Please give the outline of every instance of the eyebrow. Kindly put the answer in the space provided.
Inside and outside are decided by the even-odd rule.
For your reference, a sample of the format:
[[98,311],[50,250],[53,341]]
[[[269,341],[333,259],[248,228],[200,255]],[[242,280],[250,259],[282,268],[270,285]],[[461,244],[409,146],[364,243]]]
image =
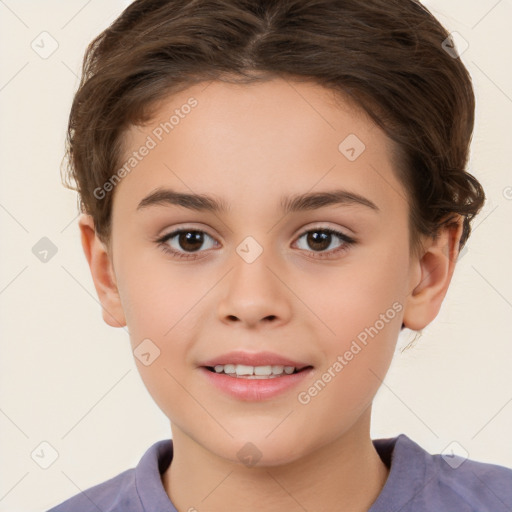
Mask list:
[[[340,205],[361,205],[369,208],[377,212],[380,211],[376,204],[359,194],[341,189],[336,190],[301,194],[281,197],[281,207],[284,213],[288,213],[300,211],[314,210],[329,206]],[[195,194],[183,193],[167,188],[158,188],[142,199],[138,205],[137,211],[152,206],[165,206],[174,205],[193,210],[209,212],[221,214],[226,213],[229,209],[228,205],[224,200],[203,194]]]

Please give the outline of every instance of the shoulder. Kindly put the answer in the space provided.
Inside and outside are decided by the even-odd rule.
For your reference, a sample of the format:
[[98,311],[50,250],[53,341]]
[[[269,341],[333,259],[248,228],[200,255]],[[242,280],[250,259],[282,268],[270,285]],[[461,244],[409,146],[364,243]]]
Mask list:
[[480,462],[455,455],[453,453],[431,454],[402,433],[397,438],[374,441],[377,450],[390,457],[391,465],[389,476],[384,488],[370,512],[379,512],[392,503],[394,506],[389,510],[394,510],[398,501],[402,504],[402,512],[412,511],[419,512],[434,510],[438,512],[457,510],[459,512],[503,512],[512,510],[512,469],[497,465]]
[[458,456],[453,454],[443,454],[429,455],[431,466],[430,472],[435,480],[435,484],[440,494],[449,498],[455,503],[468,503],[468,510],[482,512],[489,512],[510,511],[512,507],[512,469],[498,465],[476,461]]
[[174,510],[168,507],[170,503],[161,482],[161,473],[169,464],[172,457],[172,440],[162,440],[153,444],[144,454],[135,468],[128,469],[110,479],[89,488],[69,498],[65,501],[47,511],[48,512],[89,512],[101,510],[103,512],[144,512],[146,504],[158,506],[165,502],[165,510]]

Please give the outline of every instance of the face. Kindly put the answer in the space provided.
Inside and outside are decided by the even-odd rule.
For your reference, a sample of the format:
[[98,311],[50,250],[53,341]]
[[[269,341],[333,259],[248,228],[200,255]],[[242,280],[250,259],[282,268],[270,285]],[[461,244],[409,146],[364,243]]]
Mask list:
[[[170,420],[174,437],[179,433],[211,453],[233,461],[241,461],[245,454],[259,458],[259,464],[285,464],[320,448],[353,431],[366,432],[371,403],[390,364],[412,289],[422,276],[420,264],[410,257],[407,194],[393,172],[390,141],[366,116],[318,85],[277,80],[243,86],[218,82],[196,85],[162,102],[154,119],[146,127],[133,127],[126,133],[124,161],[128,170],[114,191],[111,249],[112,270],[119,295],[119,314],[128,326],[137,366],[149,393]],[[244,373],[248,366],[265,367],[257,373],[283,372],[279,377],[245,378],[216,373],[223,366],[225,371]],[[178,194],[202,195],[204,200],[183,197]]]

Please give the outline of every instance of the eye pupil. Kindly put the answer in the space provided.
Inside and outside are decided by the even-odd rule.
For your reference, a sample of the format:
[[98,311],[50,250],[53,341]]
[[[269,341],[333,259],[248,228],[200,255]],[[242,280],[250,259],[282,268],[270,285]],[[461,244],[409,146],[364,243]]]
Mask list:
[[[329,247],[330,243],[330,239],[331,233],[324,231],[316,230],[318,231],[311,231],[308,235],[307,241],[310,247],[314,249],[320,250],[324,250]],[[326,239],[329,243],[325,244]]]
[[[201,248],[203,244],[203,234],[198,231],[183,231],[179,236],[179,245],[185,250],[195,251]],[[192,247],[187,247],[187,244],[192,245]]]

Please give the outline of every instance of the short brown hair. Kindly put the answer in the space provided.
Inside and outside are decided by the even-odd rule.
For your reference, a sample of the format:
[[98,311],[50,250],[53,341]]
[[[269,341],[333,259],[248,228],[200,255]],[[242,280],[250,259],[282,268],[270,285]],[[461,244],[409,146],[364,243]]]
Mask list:
[[143,124],[151,119],[153,107],[170,94],[202,81],[221,80],[247,83],[277,77],[293,80],[311,80],[338,93],[366,112],[394,143],[393,156],[397,174],[409,194],[411,245],[416,246],[419,234],[435,235],[442,225],[460,215],[465,219],[460,249],[470,234],[470,221],[482,207],[485,197],[481,184],[465,170],[474,123],[475,100],[470,75],[461,61],[445,51],[442,44],[450,34],[425,7],[414,0],[136,0],[104,31],[91,42],[84,57],[82,78],[71,108],[68,128],[66,155],[69,163],[66,186],[79,192],[79,210],[92,215],[98,237],[109,242],[113,191],[99,201],[93,192],[108,181],[120,163],[123,132],[131,125]]

